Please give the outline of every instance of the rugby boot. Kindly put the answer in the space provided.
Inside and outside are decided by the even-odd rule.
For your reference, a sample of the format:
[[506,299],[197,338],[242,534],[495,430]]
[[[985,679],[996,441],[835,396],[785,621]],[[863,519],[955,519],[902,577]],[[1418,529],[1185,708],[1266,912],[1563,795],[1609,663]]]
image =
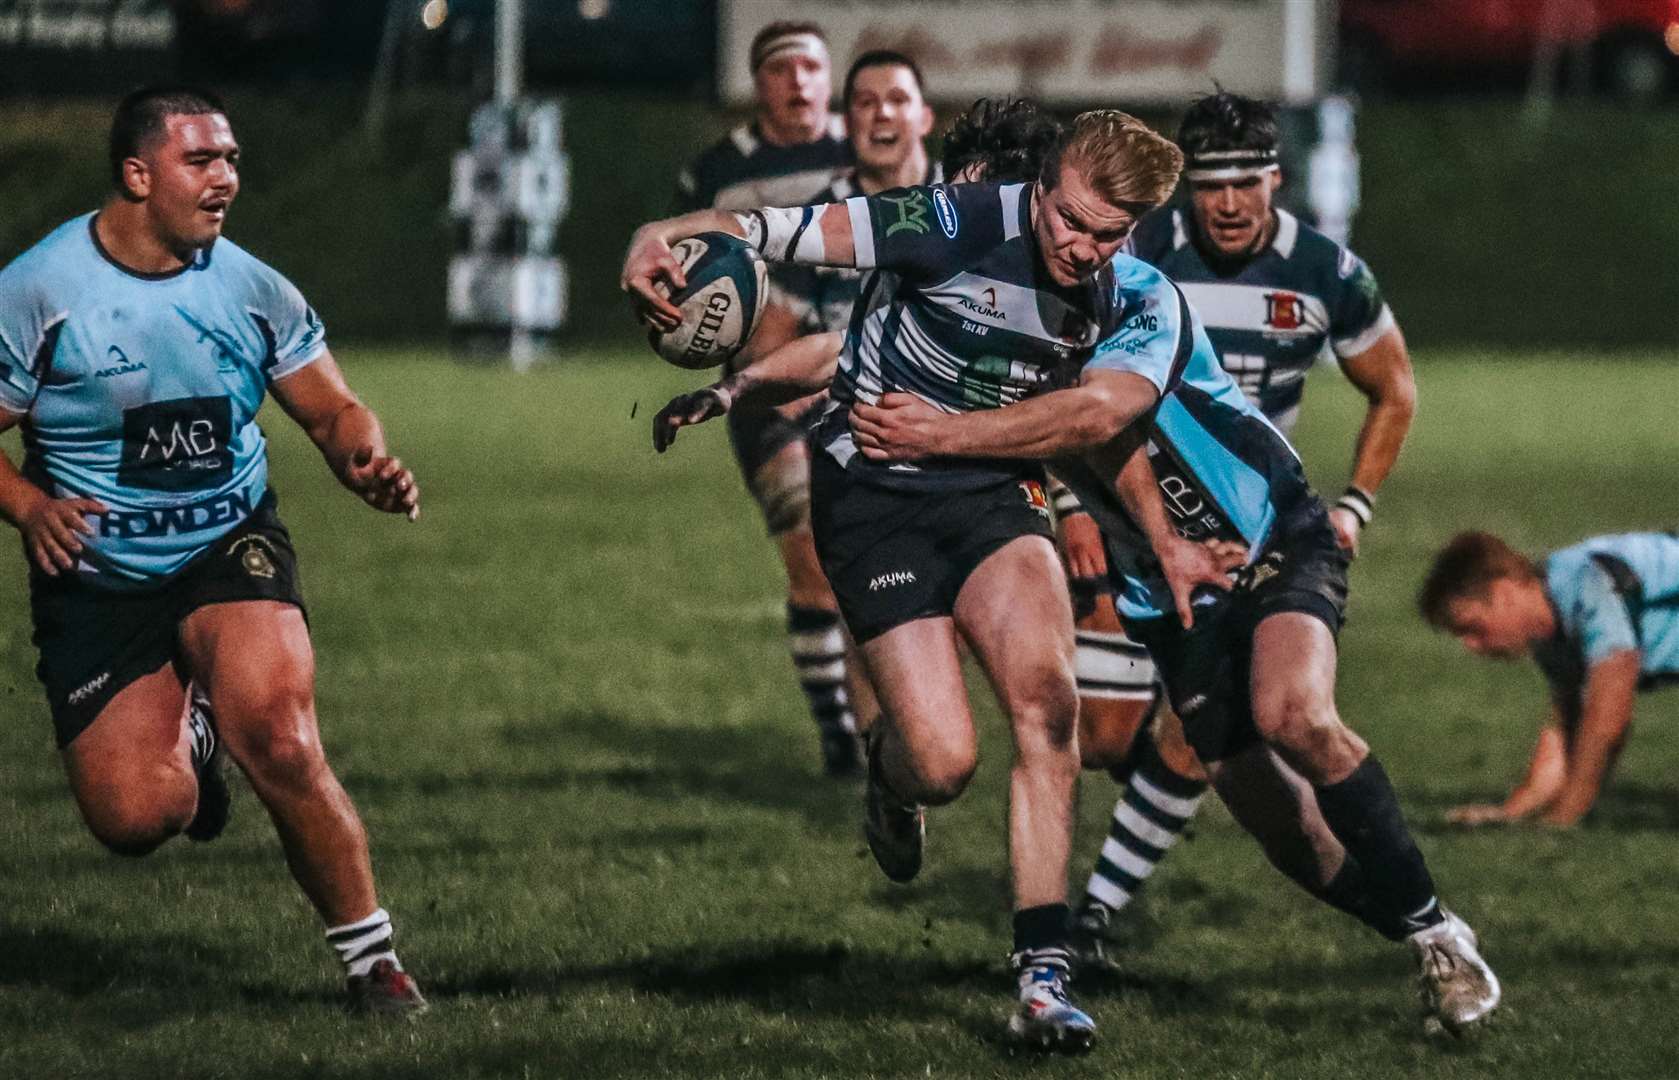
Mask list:
[[365,975],[347,977],[346,987],[351,1011],[365,1015],[416,1017],[430,1009],[414,979],[404,971],[391,959],[381,959],[374,963]]
[[1095,1040],[1095,1025],[1091,1018],[1071,1002],[1066,990],[1070,979],[1070,957],[1066,949],[1042,948],[1013,953],[1011,963],[1017,975],[1019,998],[1018,1004],[1007,1025],[1007,1034],[1012,1044],[1032,1050],[1077,1054],[1088,1051]]
[[1449,910],[1443,910],[1444,918],[1442,922],[1409,935],[1406,940],[1419,966],[1418,982],[1422,998],[1432,1020],[1454,1036],[1461,1036],[1487,1019],[1500,1003],[1501,989],[1498,979],[1478,952],[1478,939],[1468,924]]
[[1110,941],[1110,922],[1114,911],[1099,901],[1088,898],[1070,917],[1067,947],[1076,972],[1114,971],[1118,965],[1109,953]]
[[207,842],[216,838],[222,833],[230,817],[231,793],[225,771],[225,756],[207,696],[197,684],[189,684],[185,720],[191,745],[190,753],[198,784],[198,799],[195,815],[184,831],[189,839],[198,842]]
[[871,741],[865,797],[864,833],[869,847],[879,867],[892,882],[907,883],[915,878],[922,866],[925,837],[925,814],[921,806],[904,802],[886,788],[881,779],[878,758],[878,744]]

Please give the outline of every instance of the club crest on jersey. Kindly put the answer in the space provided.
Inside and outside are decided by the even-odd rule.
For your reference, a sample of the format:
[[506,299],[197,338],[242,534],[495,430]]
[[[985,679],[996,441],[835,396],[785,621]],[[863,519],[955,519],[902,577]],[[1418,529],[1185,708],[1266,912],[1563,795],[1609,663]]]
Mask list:
[[959,223],[957,213],[952,201],[943,188],[934,188],[933,202],[941,229],[948,238],[954,239],[958,233]]
[[1296,293],[1279,291],[1264,294],[1268,309],[1265,323],[1271,328],[1277,330],[1292,330],[1299,329],[1303,320],[1301,299]]

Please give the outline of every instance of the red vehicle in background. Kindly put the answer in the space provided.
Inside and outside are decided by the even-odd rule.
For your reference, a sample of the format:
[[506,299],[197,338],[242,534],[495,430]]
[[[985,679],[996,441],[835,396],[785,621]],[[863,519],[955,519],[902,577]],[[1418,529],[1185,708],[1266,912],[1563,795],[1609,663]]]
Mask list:
[[1679,0],[1340,0],[1340,29],[1343,74],[1353,86],[1374,87],[1399,76],[1440,75],[1454,85],[1474,79],[1518,77],[1530,69],[1540,48],[1551,43],[1561,49],[1565,66],[1570,55],[1587,57],[1593,81],[1598,87],[1620,96],[1648,98],[1679,86]]

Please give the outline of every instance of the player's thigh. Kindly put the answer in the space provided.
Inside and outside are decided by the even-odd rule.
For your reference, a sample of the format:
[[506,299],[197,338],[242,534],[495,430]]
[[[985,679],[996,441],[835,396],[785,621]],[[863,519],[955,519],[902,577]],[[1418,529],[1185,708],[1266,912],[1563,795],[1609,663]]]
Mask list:
[[1145,648],[1125,635],[1110,595],[1097,595],[1093,609],[1075,623],[1075,675],[1079,698],[1079,746],[1086,767],[1108,767],[1122,762],[1131,750],[1139,732],[1153,715],[1158,695],[1154,665]]
[[196,796],[188,737],[184,723],[185,689],[172,663],[128,682],[62,751],[70,784],[82,812],[96,832],[118,831],[150,821],[185,797],[188,807]]
[[1290,610],[1265,617],[1254,631],[1251,671],[1254,722],[1268,743],[1277,748],[1294,767],[1315,783],[1329,783],[1346,777],[1369,751],[1367,745],[1341,721],[1334,699],[1337,663],[1336,645],[1333,633],[1317,616]]
[[189,672],[206,687],[223,734],[242,766],[252,758],[308,757],[319,753],[314,708],[314,655],[303,613],[296,605],[274,600],[252,600],[210,604],[196,608],[182,620],[180,635],[183,658]]
[[977,656],[1016,727],[1050,725],[1047,734],[1055,746],[1071,742],[1075,736],[1077,703],[1073,672],[1074,649],[1072,608],[1061,563],[1049,538],[1042,535],[1018,535],[995,549],[969,575],[957,596],[955,611],[957,625]]
[[889,724],[921,772],[970,773],[977,758],[977,742],[963,678],[954,623],[949,617],[928,617],[905,622],[862,643],[860,649],[881,710],[881,722]]

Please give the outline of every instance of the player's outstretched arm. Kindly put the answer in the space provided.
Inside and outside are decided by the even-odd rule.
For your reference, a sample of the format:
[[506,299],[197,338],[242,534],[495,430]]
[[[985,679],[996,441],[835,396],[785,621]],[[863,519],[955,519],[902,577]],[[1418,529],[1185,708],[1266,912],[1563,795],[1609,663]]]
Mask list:
[[1621,748],[1630,725],[1641,668],[1641,655],[1635,648],[1614,652],[1591,666],[1587,674],[1580,725],[1568,745],[1566,777],[1556,798],[1539,817],[1540,823],[1554,827],[1569,827],[1577,823],[1593,806]]
[[419,519],[419,490],[412,474],[399,459],[388,455],[384,434],[377,417],[351,391],[330,352],[274,383],[272,390],[277,401],[321,451],[333,473],[349,489],[377,510],[405,514],[411,521]]
[[826,388],[832,380],[843,340],[843,334],[837,331],[796,338],[714,384],[674,398],[653,419],[654,448],[661,453],[674,442],[678,430],[725,414],[744,401],[766,408],[795,401]]
[[[30,558],[41,571],[51,577],[73,569],[84,545],[81,536],[93,536],[93,528],[86,517],[104,513],[107,508],[96,500],[76,497],[56,499],[23,476],[4,451],[0,451],[0,516],[19,530]],[[0,408],[0,433],[10,430],[22,419],[19,415]]]
[[1564,785],[1568,765],[1564,726],[1560,712],[1554,708],[1549,720],[1541,730],[1524,778],[1502,803],[1470,804],[1455,807],[1446,813],[1446,820],[1452,824],[1469,827],[1516,822],[1536,814],[1553,803]]
[[1417,395],[1414,373],[1402,333],[1396,324],[1364,351],[1340,361],[1346,375],[1368,400],[1367,412],[1357,438],[1349,489],[1331,510],[1330,518],[1342,547],[1356,556],[1360,532],[1370,519],[1374,497],[1397,460],[1415,414]]

